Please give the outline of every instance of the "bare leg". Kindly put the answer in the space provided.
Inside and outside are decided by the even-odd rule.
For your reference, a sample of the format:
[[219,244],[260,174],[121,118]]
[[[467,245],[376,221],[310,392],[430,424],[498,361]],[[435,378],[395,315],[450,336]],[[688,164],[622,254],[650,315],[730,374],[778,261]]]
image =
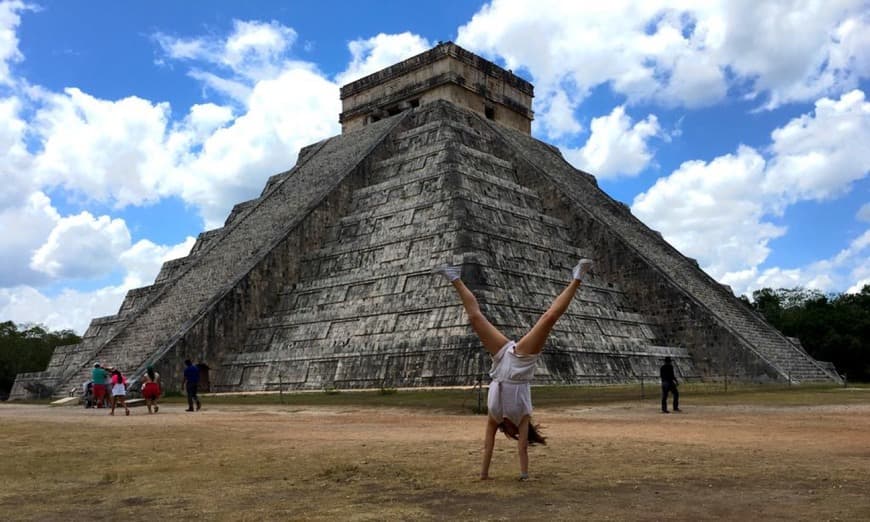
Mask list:
[[523,480],[528,477],[528,465],[529,463],[528,450],[529,443],[528,439],[530,418],[528,415],[523,417],[519,426],[518,435],[518,451],[520,466],[520,479]]
[[113,396],[112,398],[111,409],[110,415],[114,415],[114,413],[117,403],[118,400],[117,397]]
[[490,354],[495,355],[510,340],[491,324],[481,312],[478,301],[474,295],[464,284],[459,278],[451,282],[459,295],[470,321],[471,326],[480,339],[484,347]]
[[546,341],[552,329],[558,320],[568,308],[578,289],[580,287],[581,281],[577,279],[573,279],[554,301],[549,308],[539,319],[530,331],[517,342],[516,352],[527,355],[539,354],[543,349]]
[[481,470],[480,479],[485,480],[489,479],[488,472],[494,448],[495,437],[498,427],[498,423],[490,416],[488,416],[485,437],[485,447]]

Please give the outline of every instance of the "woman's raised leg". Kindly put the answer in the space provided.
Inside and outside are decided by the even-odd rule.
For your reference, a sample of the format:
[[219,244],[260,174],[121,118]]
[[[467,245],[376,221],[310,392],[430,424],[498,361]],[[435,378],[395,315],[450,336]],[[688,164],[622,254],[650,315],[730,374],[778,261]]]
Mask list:
[[543,350],[546,341],[552,329],[558,320],[568,308],[582,282],[583,277],[592,265],[592,260],[582,259],[574,269],[572,280],[539,319],[530,331],[517,342],[516,353],[531,355],[539,353]]
[[490,323],[482,313],[478,302],[475,296],[466,286],[459,277],[459,267],[448,266],[436,268],[434,271],[448,278],[456,290],[468,315],[471,326],[478,336],[487,352],[494,355],[510,340]]

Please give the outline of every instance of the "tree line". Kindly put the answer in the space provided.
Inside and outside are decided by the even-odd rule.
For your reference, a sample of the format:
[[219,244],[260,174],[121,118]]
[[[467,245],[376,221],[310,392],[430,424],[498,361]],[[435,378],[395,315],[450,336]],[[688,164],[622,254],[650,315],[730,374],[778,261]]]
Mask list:
[[753,292],[752,300],[740,297],[745,303],[763,315],[769,323],[787,336],[798,338],[808,353],[818,360],[832,362],[839,372],[852,381],[870,381],[870,285],[865,285],[858,294],[826,294],[801,287],[775,290],[766,288]]
[[15,377],[19,373],[45,370],[48,364],[55,347],[63,345],[79,343],[82,339],[71,330],[51,331],[40,325],[24,325],[20,326],[11,321],[0,322],[0,399],[5,399],[11,390]]

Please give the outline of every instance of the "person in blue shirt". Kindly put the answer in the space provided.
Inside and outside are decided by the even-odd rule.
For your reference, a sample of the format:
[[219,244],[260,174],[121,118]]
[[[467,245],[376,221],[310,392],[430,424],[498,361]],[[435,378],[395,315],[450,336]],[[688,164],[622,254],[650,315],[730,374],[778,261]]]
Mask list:
[[[200,377],[199,369],[188,359],[183,362],[186,366],[184,373],[183,386],[187,392],[188,406],[187,412],[199,411],[201,407],[201,403],[197,395],[197,390]],[[196,406],[194,411],[194,402]]]

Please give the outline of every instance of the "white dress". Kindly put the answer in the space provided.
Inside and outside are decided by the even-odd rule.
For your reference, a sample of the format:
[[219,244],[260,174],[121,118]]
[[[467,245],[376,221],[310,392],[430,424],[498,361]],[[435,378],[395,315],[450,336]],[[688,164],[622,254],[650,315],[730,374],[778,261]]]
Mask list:
[[124,382],[119,382],[117,383],[113,383],[112,387],[111,392],[113,396],[126,396],[126,386]]
[[540,354],[530,355],[517,354],[515,350],[517,344],[513,341],[509,341],[493,358],[490,374],[492,381],[489,388],[487,404],[489,415],[499,422],[506,418],[518,426],[523,417],[532,413],[532,404],[530,390],[530,382],[534,376],[536,364]]

